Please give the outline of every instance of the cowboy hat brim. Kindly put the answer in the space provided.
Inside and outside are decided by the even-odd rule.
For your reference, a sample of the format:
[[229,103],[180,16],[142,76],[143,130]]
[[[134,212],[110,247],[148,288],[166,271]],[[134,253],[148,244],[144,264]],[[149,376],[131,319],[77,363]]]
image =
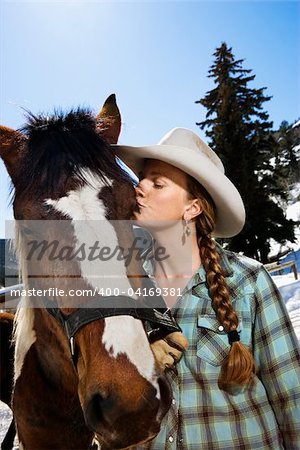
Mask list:
[[145,159],[156,159],[172,165],[180,169],[195,178],[208,192],[211,196],[215,204],[217,212],[216,225],[213,234],[217,237],[231,237],[237,235],[243,228],[245,221],[245,211],[242,199],[239,193],[233,184],[217,166],[208,158],[200,152],[192,148],[188,148],[174,145],[158,145],[138,147],[118,145],[112,146],[117,156],[138,176],[143,169],[145,163]]

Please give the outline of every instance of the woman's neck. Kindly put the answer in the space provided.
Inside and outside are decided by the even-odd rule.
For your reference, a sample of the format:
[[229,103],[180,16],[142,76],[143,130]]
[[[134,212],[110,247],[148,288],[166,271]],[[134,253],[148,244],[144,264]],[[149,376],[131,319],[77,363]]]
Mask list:
[[175,288],[177,293],[181,292],[195,272],[199,269],[201,263],[196,233],[195,224],[190,224],[190,234],[188,235],[180,220],[177,225],[167,229],[152,232],[156,249],[163,248],[165,257],[161,259],[156,258],[155,265],[155,270],[154,274],[156,281],[161,288],[165,288],[163,292],[167,293],[164,297],[169,307],[173,306],[177,298],[170,294],[170,289]]

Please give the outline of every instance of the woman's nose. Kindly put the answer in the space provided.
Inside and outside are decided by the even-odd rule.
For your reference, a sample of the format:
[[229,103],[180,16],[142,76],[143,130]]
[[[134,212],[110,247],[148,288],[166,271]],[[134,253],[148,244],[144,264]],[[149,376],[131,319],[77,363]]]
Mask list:
[[141,181],[135,188],[135,192],[137,197],[144,197],[145,195],[144,189],[142,188],[141,183]]

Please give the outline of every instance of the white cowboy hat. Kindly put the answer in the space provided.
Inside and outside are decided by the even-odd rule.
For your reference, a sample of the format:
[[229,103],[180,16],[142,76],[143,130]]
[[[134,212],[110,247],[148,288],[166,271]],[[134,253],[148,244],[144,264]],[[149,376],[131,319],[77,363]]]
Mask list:
[[118,145],[113,146],[118,157],[138,175],[142,170],[146,159],[155,159],[163,161],[172,165],[180,169],[195,178],[210,194],[215,204],[217,212],[216,226],[213,234],[217,237],[231,237],[239,233],[243,227],[245,222],[245,210],[240,194],[232,183],[224,174],[224,167],[220,159],[212,149],[196,134],[191,130],[183,128],[174,128],[162,138],[158,145],[138,147]]

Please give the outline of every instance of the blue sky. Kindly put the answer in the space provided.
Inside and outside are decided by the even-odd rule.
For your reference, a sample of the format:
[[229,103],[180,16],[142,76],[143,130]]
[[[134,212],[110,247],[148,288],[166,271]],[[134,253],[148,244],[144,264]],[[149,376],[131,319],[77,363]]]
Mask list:
[[[45,1],[5,1],[1,2],[1,57],[0,122],[11,127],[20,127],[24,122],[22,107],[34,112],[51,111],[55,107],[66,109],[76,105],[90,106],[96,113],[109,93],[115,92],[123,119],[123,130],[119,142],[133,145],[157,143],[164,134],[176,125],[194,129],[204,138],[204,133],[198,129],[194,122],[204,120],[205,108],[193,103],[213,87],[212,80],[207,78],[208,70],[213,60],[212,53],[223,40],[232,47],[236,58],[245,58],[244,67],[251,69],[256,76],[253,87],[268,87],[266,94],[274,96],[265,106],[276,129],[283,119],[293,122],[299,118],[300,91],[299,87],[300,23],[300,3],[296,1],[231,1],[157,2]],[[4,218],[12,216],[8,207],[8,179],[4,167],[0,166],[1,211],[0,238],[4,235]]]

